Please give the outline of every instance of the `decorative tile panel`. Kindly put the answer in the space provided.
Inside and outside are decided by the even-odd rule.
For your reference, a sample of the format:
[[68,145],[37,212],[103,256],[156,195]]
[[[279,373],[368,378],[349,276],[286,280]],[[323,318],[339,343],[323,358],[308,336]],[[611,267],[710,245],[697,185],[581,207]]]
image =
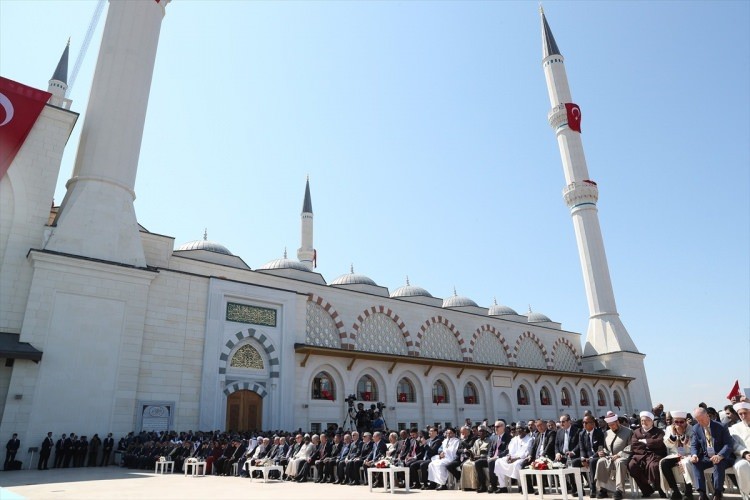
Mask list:
[[330,314],[324,310],[324,308],[314,302],[308,301],[306,308],[306,344],[324,347],[341,348],[340,336],[336,324]]
[[275,309],[265,308],[243,304],[233,303],[227,303],[226,314],[226,320],[236,322],[254,324],[273,327],[277,326],[277,312]]
[[253,346],[248,344],[241,347],[236,351],[231,360],[230,367],[255,369],[264,370],[264,363],[260,354]]
[[556,347],[554,354],[554,369],[557,370],[568,371],[573,372],[578,371],[578,361],[574,353],[568,345],[561,344]]
[[426,358],[443,359],[461,361],[463,357],[460,347],[455,335],[444,325],[439,323],[432,323],[426,330],[421,342],[421,356]]
[[480,335],[475,344],[473,352],[473,358],[475,362],[500,365],[509,365],[508,357],[503,346],[494,334],[486,330]]
[[406,342],[402,333],[396,323],[386,315],[382,313],[374,313],[363,319],[356,338],[356,349],[362,351],[403,355],[407,355],[408,353]]
[[525,337],[519,343],[517,351],[517,366],[531,368],[546,369],[547,367],[545,356],[538,344],[531,337]]

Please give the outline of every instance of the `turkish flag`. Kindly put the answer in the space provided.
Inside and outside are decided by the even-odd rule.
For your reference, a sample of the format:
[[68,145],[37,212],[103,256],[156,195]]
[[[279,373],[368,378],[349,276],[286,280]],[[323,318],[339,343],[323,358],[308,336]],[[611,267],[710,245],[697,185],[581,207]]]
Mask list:
[[567,114],[568,125],[571,130],[581,133],[581,112],[580,108],[577,104],[571,103],[566,103],[565,106]]
[[2,179],[21,147],[51,94],[2,77],[0,77],[0,179]]
[[741,396],[740,388],[738,380],[737,379],[731,391],[727,396],[727,397],[730,401],[734,398],[738,396]]

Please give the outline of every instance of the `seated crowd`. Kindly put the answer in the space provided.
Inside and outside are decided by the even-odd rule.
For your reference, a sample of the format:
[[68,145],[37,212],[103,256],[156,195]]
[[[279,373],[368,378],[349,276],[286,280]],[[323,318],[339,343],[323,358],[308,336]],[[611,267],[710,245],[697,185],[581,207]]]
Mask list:
[[[448,490],[451,476],[456,486],[481,493],[507,493],[511,481],[520,482],[523,468],[577,467],[583,469],[588,494],[593,498],[623,498],[627,480],[633,479],[644,499],[654,494],[674,500],[691,499],[695,493],[702,500],[722,500],[726,470],[734,472],[731,477],[743,494],[750,494],[750,402],[743,398],[723,409],[723,415],[701,403],[692,413],[680,409],[665,413],[661,405],[634,418],[609,412],[598,418],[588,412],[577,422],[565,413],[556,421],[539,419],[509,424],[500,418],[489,428],[486,422],[473,425],[469,420],[460,429],[431,427],[423,431],[415,428],[398,432],[332,429],[320,434],[273,432],[238,434],[228,432],[152,432],[132,433],[120,440],[121,466],[151,470],[159,459],[174,462],[174,472],[181,472],[188,458],[206,462],[206,474],[249,476],[250,467],[277,466],[276,479],[301,482],[310,480],[345,485],[366,484],[368,468],[390,465],[409,469],[410,488]],[[63,436],[56,445],[55,467],[96,465],[99,446],[103,446],[100,464],[108,463],[112,448],[112,435],[94,445],[83,438]],[[405,474],[400,472],[395,475],[399,486],[404,486]],[[570,481],[568,491],[577,495],[575,482]],[[528,475],[528,490],[537,493]],[[547,478],[538,478],[537,487],[543,487]],[[706,483],[707,469],[711,477],[711,489]]]

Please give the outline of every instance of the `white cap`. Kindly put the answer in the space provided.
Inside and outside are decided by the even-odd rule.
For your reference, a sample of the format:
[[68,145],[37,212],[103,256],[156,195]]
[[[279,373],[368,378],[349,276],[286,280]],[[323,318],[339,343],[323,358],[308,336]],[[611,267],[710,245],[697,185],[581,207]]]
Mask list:
[[684,419],[688,417],[687,416],[688,412],[680,410],[674,410],[670,412],[670,413],[673,419],[678,418]]
[[648,411],[644,411],[640,412],[640,418],[646,417],[652,420],[653,422],[654,418],[654,414]]
[[741,409],[750,409],[750,403],[746,402],[740,402],[733,405],[734,410],[738,412]]
[[611,411],[608,411],[604,419],[606,423],[613,423],[617,421],[618,421],[618,415]]

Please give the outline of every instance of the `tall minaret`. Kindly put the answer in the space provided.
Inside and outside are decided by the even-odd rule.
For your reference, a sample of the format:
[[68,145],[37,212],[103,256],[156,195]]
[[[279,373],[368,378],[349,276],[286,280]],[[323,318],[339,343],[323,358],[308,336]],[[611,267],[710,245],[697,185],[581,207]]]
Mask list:
[[298,260],[306,266],[310,271],[314,270],[316,257],[313,242],[313,212],[310,193],[309,176],[306,181],[306,185],[301,217],[301,246],[297,252]]
[[621,321],[617,312],[598,216],[597,204],[599,187],[589,177],[580,134],[580,108],[573,104],[564,65],[564,61],[549,27],[544,13],[540,8],[542,25],[543,53],[543,65],[552,109],[549,114],[549,122],[557,137],[567,185],[563,191],[564,200],[570,209],[576,236],[590,313],[584,356],[623,351],[639,352]]
[[65,100],[65,96],[68,86],[67,82],[68,72],[68,66],[70,39],[69,39],[52,77],[48,83],[48,90],[52,95],[49,100],[49,103],[62,108]]
[[72,178],[66,183],[67,190],[46,249],[145,268],[146,263],[133,204],[135,197],[134,187],[149,95],[161,25],[168,0],[110,0],[109,7]]

